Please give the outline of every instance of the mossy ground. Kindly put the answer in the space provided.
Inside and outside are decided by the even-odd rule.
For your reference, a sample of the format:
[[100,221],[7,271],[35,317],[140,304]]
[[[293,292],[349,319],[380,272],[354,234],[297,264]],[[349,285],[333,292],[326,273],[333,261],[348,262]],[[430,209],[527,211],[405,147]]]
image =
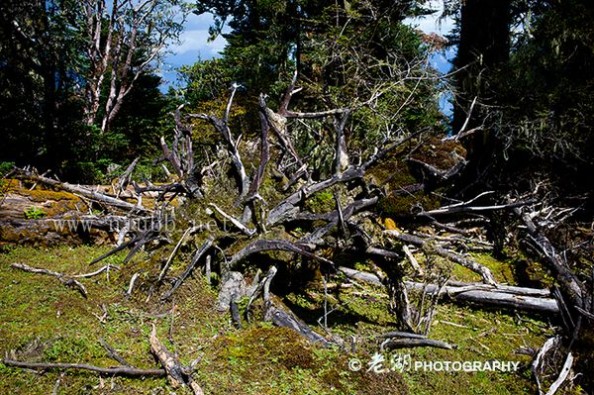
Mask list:
[[[379,374],[367,371],[367,363],[378,348],[377,335],[392,330],[395,321],[388,311],[388,299],[383,289],[358,284],[346,288],[336,283],[329,284],[328,309],[336,309],[327,316],[330,331],[346,339],[348,352],[322,348],[309,344],[295,332],[261,323],[252,323],[239,330],[232,327],[227,314],[215,311],[216,292],[200,274],[188,280],[176,293],[172,301],[162,303],[158,300],[162,290],[151,288],[151,282],[158,270],[155,258],[143,253],[118,270],[112,270],[108,279],[105,274],[82,280],[89,292],[88,300],[52,277],[23,272],[10,267],[11,263],[18,262],[66,273],[89,272],[88,262],[107,251],[108,247],[81,246],[76,248],[56,247],[48,249],[17,247],[0,254],[0,354],[21,349],[20,358],[33,361],[87,363],[102,366],[116,366],[98,342],[101,337],[135,367],[150,368],[158,366],[149,351],[148,339],[152,324],[156,324],[159,338],[187,364],[198,358],[195,377],[208,394],[435,394],[447,387],[450,393],[496,394],[535,392],[529,369],[530,358],[515,352],[522,347],[538,348],[551,331],[549,323],[497,311],[485,311],[444,304],[439,305],[430,333],[430,337],[456,344],[459,348],[450,351],[427,348],[401,351],[416,360],[486,361],[496,359],[522,362],[518,373],[497,373],[392,372]],[[169,393],[173,391],[165,379],[102,378],[93,373],[68,371],[60,380],[60,394],[86,393],[139,394]],[[23,394],[51,394],[60,372],[48,372],[41,374],[0,365],[0,393]],[[323,289],[313,284],[304,293],[287,295],[285,303],[304,317],[312,327],[320,329],[319,319],[323,314]],[[136,272],[142,273],[135,292],[130,299],[123,297],[130,278]],[[364,364],[360,372],[349,371],[349,361],[358,358]],[[108,259],[116,265],[125,257],[125,252]],[[182,270],[183,262],[175,262],[172,275]]]
[[[152,323],[157,326],[158,336],[170,349],[175,350],[183,364],[199,359],[195,376],[208,394],[374,394],[384,386],[392,393],[406,393],[401,379],[393,377],[385,381],[370,373],[352,372],[347,369],[347,357],[338,351],[311,346],[299,335],[291,330],[255,323],[240,330],[233,329],[227,314],[215,311],[216,292],[200,274],[189,280],[176,293],[172,301],[162,303],[158,300],[162,290],[151,290],[150,284],[156,273],[154,259],[143,253],[118,270],[111,269],[109,279],[104,274],[81,280],[87,288],[90,297],[86,300],[76,291],[66,287],[53,277],[23,272],[10,267],[10,263],[19,262],[64,273],[84,273],[97,269],[88,267],[88,262],[107,251],[107,247],[80,246],[75,248],[59,247],[44,249],[17,247],[0,254],[0,354],[16,349],[19,359],[30,361],[85,363],[101,366],[113,366],[119,364],[108,357],[98,340],[103,339],[131,364],[141,368],[151,368],[159,366],[150,354],[148,340]],[[95,373],[67,371],[60,381],[60,393],[68,394],[85,393],[138,394],[169,393],[173,391],[165,379],[101,378]],[[37,373],[0,365],[0,394],[50,394],[61,373],[55,372]],[[141,273],[136,292],[128,300],[124,295],[130,278],[135,271]],[[107,260],[116,266],[126,256],[124,252]],[[183,263],[177,262],[172,270],[179,271]]]
[[[519,362],[518,372],[436,372],[411,369],[403,372],[403,378],[411,394],[431,394],[448,393],[471,394],[530,394],[536,391],[530,370],[531,357],[522,353],[523,349],[538,349],[546,339],[554,333],[552,325],[544,318],[531,318],[517,314],[495,310],[486,310],[443,303],[438,305],[429,334],[430,338],[444,341],[457,346],[453,351],[432,348],[403,349],[383,354],[385,359],[383,367],[389,369],[392,356],[405,356],[412,361],[428,362],[435,361],[490,361],[494,360]],[[330,293],[328,322],[331,331],[347,339],[356,338],[356,353],[351,355],[363,362],[363,370],[367,369],[373,355],[379,348],[381,341],[377,336],[394,329],[395,322],[388,309],[389,300],[381,288],[367,288],[363,291],[354,287],[341,291],[339,296],[335,293]],[[291,299],[305,309],[309,308],[312,314],[311,324],[315,325],[316,318],[323,316],[321,305],[323,293],[320,289],[305,296],[292,295]],[[380,378],[394,373],[386,372],[378,374]]]

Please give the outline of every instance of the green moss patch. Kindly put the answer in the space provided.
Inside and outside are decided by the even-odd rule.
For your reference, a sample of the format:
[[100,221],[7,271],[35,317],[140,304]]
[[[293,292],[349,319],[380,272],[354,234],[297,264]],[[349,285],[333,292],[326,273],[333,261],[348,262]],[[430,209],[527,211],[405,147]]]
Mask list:
[[[103,339],[131,364],[145,369],[159,366],[150,354],[148,340],[151,327],[155,323],[160,340],[178,354],[184,365],[197,360],[195,377],[207,394],[407,394],[434,394],[446,387],[460,393],[494,394],[507,393],[533,393],[534,389],[528,369],[529,357],[515,353],[521,347],[538,348],[551,332],[548,323],[494,311],[487,312],[446,304],[438,306],[430,337],[456,344],[457,350],[417,349],[401,350],[416,360],[487,360],[494,359],[520,361],[522,369],[515,373],[488,373],[390,372],[376,373],[368,370],[368,364],[382,341],[376,336],[394,329],[394,320],[389,311],[389,300],[383,288],[360,284],[343,287],[338,279],[328,285],[328,330],[345,340],[344,349],[319,347],[309,343],[294,331],[255,322],[239,330],[232,328],[228,314],[215,311],[216,290],[197,272],[176,292],[171,300],[162,303],[158,298],[170,284],[154,287],[154,279],[159,269],[159,259],[142,253],[125,265],[121,265],[125,252],[109,258],[109,263],[120,266],[120,270],[81,280],[90,293],[87,300],[52,277],[18,271],[9,266],[15,261],[64,273],[80,273],[92,271],[87,262],[107,251],[107,247],[82,246],[41,249],[17,247],[0,254],[0,354],[16,349],[20,359],[33,361],[86,363],[101,366],[117,366],[100,344],[98,339]],[[94,373],[68,371],[60,381],[61,393],[151,394],[157,391],[172,391],[165,379],[101,378]],[[46,394],[51,392],[60,372],[39,374],[0,365],[0,393]],[[285,299],[287,305],[321,333],[318,320],[324,313],[324,292],[319,282],[312,282],[302,294],[288,294]],[[131,298],[123,296],[131,276],[137,272],[141,274]],[[184,266],[183,253],[170,271],[174,277]],[[355,358],[362,363],[360,371],[351,371],[349,361]],[[182,389],[177,394],[190,393]]]

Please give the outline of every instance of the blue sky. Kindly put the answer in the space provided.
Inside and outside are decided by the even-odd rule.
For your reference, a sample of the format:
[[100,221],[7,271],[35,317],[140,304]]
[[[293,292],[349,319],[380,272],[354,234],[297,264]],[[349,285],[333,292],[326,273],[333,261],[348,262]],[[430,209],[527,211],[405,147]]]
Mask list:
[[209,14],[205,14],[198,16],[190,13],[184,25],[184,30],[181,35],[179,43],[170,46],[169,53],[165,56],[161,71],[165,87],[176,82],[176,69],[184,65],[191,65],[200,59],[205,60],[217,57],[224,48],[226,41],[220,36],[215,40],[211,42],[208,41],[209,35],[208,30],[213,22],[213,17]]
[[[454,26],[454,22],[450,17],[443,20],[438,20],[443,8],[443,2],[440,0],[432,0],[427,3],[428,8],[438,10],[434,14],[423,18],[411,18],[405,21],[409,25],[416,27],[426,33],[435,33],[444,36],[451,32]],[[452,65],[451,61],[455,58],[457,47],[448,47],[447,49],[434,52],[429,59],[433,67],[442,73],[447,73],[451,71]],[[450,101],[452,93],[444,92],[439,99],[439,106],[444,114],[449,117],[452,115],[453,107]]]

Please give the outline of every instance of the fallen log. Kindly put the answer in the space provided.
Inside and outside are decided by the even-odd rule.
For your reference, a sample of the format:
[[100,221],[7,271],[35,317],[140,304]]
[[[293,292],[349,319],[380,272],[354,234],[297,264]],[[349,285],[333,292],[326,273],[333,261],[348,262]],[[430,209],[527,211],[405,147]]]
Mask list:
[[[531,296],[521,293],[515,293],[511,291],[505,292],[497,292],[498,288],[492,287],[491,290],[483,290],[479,288],[471,289],[459,289],[463,287],[446,286],[442,293],[451,299],[481,305],[487,305],[497,307],[514,309],[549,314],[558,314],[559,310],[557,302],[554,298],[546,298]],[[432,284],[428,285],[420,283],[405,282],[407,289],[425,290],[428,294],[433,294],[438,291],[438,286]]]
[[150,212],[151,211],[141,206],[132,204],[115,197],[111,196],[83,187],[70,184],[65,182],[61,182],[53,179],[41,176],[29,171],[19,169],[11,176],[17,179],[25,180],[29,180],[42,183],[57,188],[64,190],[71,193],[78,194],[86,198],[107,204],[111,206],[130,211],[142,213]]
[[[455,285],[448,283],[443,289],[439,296],[448,298],[455,302],[471,303],[476,305],[503,308],[510,308],[530,312],[559,315],[559,308],[556,299],[552,298],[550,292],[546,290],[500,285],[496,287],[483,284],[454,283]],[[339,267],[339,271],[343,272],[347,277],[379,286],[383,285],[378,277],[374,274],[343,267]],[[415,290],[433,294],[439,291],[439,285],[405,281],[406,290],[411,291]]]
[[523,213],[518,207],[513,211],[524,222],[529,237],[533,242],[548,265],[555,275],[555,278],[569,299],[572,305],[582,308],[592,305],[592,301],[587,297],[588,293],[583,285],[576,275],[570,268],[567,262],[547,237],[535,223],[532,219],[529,213]]

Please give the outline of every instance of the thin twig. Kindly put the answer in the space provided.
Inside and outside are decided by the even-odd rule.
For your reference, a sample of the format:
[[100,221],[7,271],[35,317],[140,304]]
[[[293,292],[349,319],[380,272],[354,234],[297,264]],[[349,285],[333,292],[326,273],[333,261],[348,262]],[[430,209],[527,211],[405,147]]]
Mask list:
[[208,238],[196,252],[192,260],[182,275],[179,276],[171,289],[161,297],[161,300],[165,300],[171,297],[176,290],[180,287],[185,280],[190,274],[195,266],[203,255],[212,247],[214,239]]
[[134,377],[151,376],[162,377],[166,375],[165,369],[142,369],[125,366],[120,366],[107,368],[84,364],[62,363],[41,363],[25,362],[8,359],[3,359],[2,362],[4,365],[28,369],[43,370],[66,370],[70,369],[79,370],[86,370],[108,375],[114,375]]

